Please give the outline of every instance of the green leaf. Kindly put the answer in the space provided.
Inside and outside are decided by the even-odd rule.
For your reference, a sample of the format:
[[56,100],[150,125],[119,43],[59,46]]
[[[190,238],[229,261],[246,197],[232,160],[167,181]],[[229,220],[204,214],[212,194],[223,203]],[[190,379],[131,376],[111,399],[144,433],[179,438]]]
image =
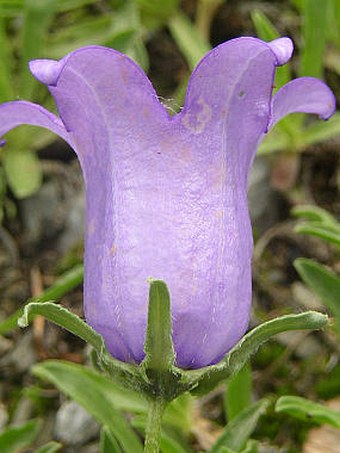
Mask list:
[[248,361],[237,373],[228,379],[227,384],[224,403],[227,417],[229,420],[233,419],[236,415],[251,404],[252,390],[252,378],[251,367]]
[[340,411],[332,409],[324,405],[310,401],[310,400],[301,397],[291,396],[283,396],[278,399],[275,408],[275,412],[283,412],[301,420],[321,424],[325,423],[340,429]]
[[115,438],[114,434],[105,426],[101,429],[100,438],[100,453],[110,453],[114,452],[116,453],[121,452],[121,449],[118,443]]
[[58,0],[56,3],[56,11],[60,13],[64,13],[72,10],[78,8],[96,3],[97,0]]
[[278,31],[263,12],[255,9],[251,13],[251,18],[258,36],[261,39],[268,42],[276,39],[280,37],[280,35]]
[[228,423],[223,433],[213,446],[210,453],[217,453],[221,447],[226,447],[237,452],[239,452],[245,447],[248,440],[255,428],[261,415],[265,413],[269,405],[267,400],[263,399],[247,407]]
[[281,151],[288,150],[286,149],[291,149],[291,142],[289,137],[281,130],[278,127],[280,123],[278,123],[271,132],[264,137],[264,139],[260,145],[258,152],[259,155],[274,153]]
[[313,292],[317,294],[335,317],[336,329],[340,336],[340,277],[333,272],[329,270],[324,266],[310,259],[303,258],[299,258],[294,261],[294,266],[297,271],[304,282]]
[[29,446],[34,441],[38,434],[41,426],[40,420],[32,420],[20,426],[16,427],[9,427],[4,430],[0,435],[1,453],[12,453],[22,449]]
[[337,225],[331,225],[323,223],[313,222],[315,223],[309,222],[304,223],[297,224],[294,230],[295,232],[303,234],[307,234],[318,237],[330,243],[340,247],[340,227]]
[[35,453],[55,453],[61,450],[62,446],[63,445],[59,443],[54,441],[51,441],[44,445],[39,448]]
[[22,11],[23,5],[23,1],[25,0],[0,0],[0,17],[5,17],[3,18],[19,16]]
[[28,68],[28,63],[31,59],[42,57],[48,28],[53,17],[57,0],[25,0],[23,13],[24,12],[22,36],[22,51],[21,74],[21,88],[20,93],[23,98],[32,99],[33,95],[33,91],[36,81],[32,76]]
[[298,223],[294,230],[299,233],[308,234],[318,237],[340,247],[340,223],[330,214],[326,211],[316,206],[311,206],[308,205],[304,206],[298,206],[291,210],[293,215],[305,218],[306,222]]
[[4,25],[4,21],[0,16],[0,63],[1,61],[0,70],[0,102],[8,101],[14,98],[14,92],[13,87],[11,82],[12,78],[10,69],[12,68],[10,63],[11,59],[11,52],[9,40],[6,35]]
[[291,210],[291,214],[296,217],[300,217],[310,221],[315,221],[333,225],[337,222],[334,217],[327,211],[317,206],[311,205],[298,205]]
[[143,449],[141,444],[137,436],[131,428],[120,411],[122,409],[126,410],[145,411],[145,403],[137,393],[132,394],[126,389],[120,387],[112,381],[100,374],[83,366],[72,364],[68,362],[53,360],[49,360],[33,366],[32,372],[42,379],[46,379],[52,383],[62,392],[77,402],[87,410],[101,425],[106,426],[112,433],[122,447],[123,451],[127,453],[142,453]]
[[196,15],[195,24],[196,28],[202,37],[207,41],[209,41],[210,34],[212,23],[219,7],[223,4],[224,0],[198,0],[196,10]]
[[35,193],[40,187],[42,180],[42,173],[40,163],[36,155],[32,150],[8,149],[4,155],[4,166],[8,183],[17,198],[19,199],[27,197]]
[[241,450],[241,453],[259,453],[259,449],[258,447],[259,443],[256,440],[250,439],[247,443],[245,448]]
[[[280,37],[280,33],[278,31],[263,12],[259,10],[255,10],[251,12],[251,18],[258,36],[261,39],[268,42],[276,39]],[[276,68],[275,77],[275,82],[274,84],[276,89],[280,88],[291,80],[292,77],[289,63],[284,65]]]
[[340,132],[340,112],[336,112],[329,120],[325,121],[318,121],[310,125],[303,130],[301,130],[301,140],[306,146],[328,140],[335,137],[339,136]]
[[[140,393],[124,387],[120,385],[115,381],[92,369],[80,365],[65,361],[59,360],[47,360],[35,366],[33,372],[42,378],[47,379],[58,387],[63,392],[70,395],[73,388],[82,383],[90,388],[97,385],[105,395],[105,399],[118,410],[127,412],[147,414],[148,404],[146,399],[142,397]],[[67,380],[68,375],[73,382],[62,382]]]
[[301,314],[293,314],[280,317],[266,322],[249,331],[218,364],[199,370],[192,370],[183,372],[183,381],[192,386],[192,393],[197,394],[204,394],[212,389],[223,380],[240,370],[253,353],[254,354],[261,345],[275,335],[282,332],[293,330],[300,330],[321,329],[327,325],[328,319],[326,315],[313,311],[309,311]]
[[80,264],[75,266],[71,269],[59,277],[54,284],[53,284],[48,288],[39,296],[29,301],[36,302],[45,302],[49,301],[53,299],[59,299],[70,291],[78,286],[82,283],[83,279],[84,268],[82,264]]
[[101,44],[112,37],[110,32],[112,20],[109,15],[103,15],[96,17],[96,16],[87,18],[78,23],[78,22],[56,31],[53,36],[49,40],[49,56],[58,59],[64,56],[77,48],[92,44]]
[[304,13],[302,16],[303,21],[302,28],[303,47],[301,51],[301,60],[299,74],[301,76],[310,76],[320,78],[322,78],[323,58],[328,30],[327,21],[327,11],[329,7],[329,0],[324,0],[321,9],[320,6],[320,0],[304,0]]
[[194,404],[195,400],[190,394],[186,392],[175,399],[168,404],[165,410],[163,417],[163,422],[168,425],[174,427],[179,430],[187,436],[189,435],[192,430],[194,423]]
[[[44,291],[41,295],[35,298],[30,299],[30,302],[40,302],[40,303],[49,301],[53,299],[59,299],[66,294],[76,287],[82,282],[83,278],[83,265],[78,265],[73,268],[69,271],[60,276],[52,286]],[[6,319],[0,323],[0,335],[4,334],[17,326],[18,318],[22,316],[25,309],[22,307],[13,314]]]
[[168,21],[170,17],[174,14],[179,4],[179,0],[134,0],[134,2],[138,7],[143,22],[149,30],[159,26]]
[[182,12],[178,12],[169,20],[168,25],[170,32],[178,47],[186,59],[189,66],[190,70],[194,69],[196,65],[202,58],[205,54],[211,50],[210,44],[205,40],[204,40],[191,21]]

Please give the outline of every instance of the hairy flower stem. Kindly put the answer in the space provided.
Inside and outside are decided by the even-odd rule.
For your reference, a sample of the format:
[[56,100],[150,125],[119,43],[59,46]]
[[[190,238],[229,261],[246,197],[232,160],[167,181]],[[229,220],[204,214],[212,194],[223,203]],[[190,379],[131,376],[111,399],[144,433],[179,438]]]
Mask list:
[[161,422],[163,413],[166,406],[166,403],[163,398],[157,396],[152,400],[149,408],[144,448],[144,453],[157,453],[160,451],[161,429]]

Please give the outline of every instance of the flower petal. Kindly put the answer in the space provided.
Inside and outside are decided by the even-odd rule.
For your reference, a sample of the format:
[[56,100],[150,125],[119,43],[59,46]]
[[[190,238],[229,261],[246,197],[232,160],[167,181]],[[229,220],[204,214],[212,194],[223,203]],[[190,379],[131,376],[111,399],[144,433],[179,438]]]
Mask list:
[[279,90],[274,97],[272,103],[272,119],[270,125],[271,128],[281,119],[288,114],[297,112],[318,114],[322,119],[326,120],[334,113],[336,105],[334,96],[332,92],[326,84],[319,80],[311,77],[301,77],[288,83]]
[[[246,37],[232,40],[218,46],[206,55],[196,68],[191,77],[184,108],[179,117],[184,127],[195,136],[204,135],[216,136],[215,140],[220,140],[219,148],[227,160],[227,166],[234,169],[238,173],[237,180],[242,182],[246,187],[249,169],[254,157],[260,137],[267,129],[270,116],[271,98],[275,68],[278,62],[277,51],[273,52],[273,47],[256,38]],[[206,151],[211,153],[209,146]]]
[[43,127],[57,134],[63,139],[72,147],[73,145],[72,139],[59,118],[39,105],[24,101],[15,101],[9,102],[0,105],[0,137],[12,129],[20,125],[24,124]]
[[[48,85],[51,92],[55,99],[60,116],[67,129],[72,132],[81,160],[87,159],[91,161],[98,159],[98,153],[103,153],[102,160],[109,159],[108,151],[113,147],[109,144],[117,137],[136,135],[141,133],[145,126],[160,118],[167,118],[168,114],[159,101],[155,92],[149,80],[139,66],[126,56],[112,49],[98,46],[90,46],[76,50],[58,62],[51,60],[36,60],[30,63],[30,69],[37,79]],[[85,169],[93,164],[84,164]]]
[[282,65],[288,62],[292,55],[294,48],[293,43],[291,39],[287,37],[282,37],[284,38],[279,38],[272,41],[268,43],[268,45],[272,50],[276,56],[277,61],[277,65]]

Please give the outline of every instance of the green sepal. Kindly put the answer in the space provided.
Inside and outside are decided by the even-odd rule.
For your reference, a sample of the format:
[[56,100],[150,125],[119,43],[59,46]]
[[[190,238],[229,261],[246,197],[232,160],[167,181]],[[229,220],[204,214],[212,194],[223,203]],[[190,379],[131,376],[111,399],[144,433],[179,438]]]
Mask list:
[[32,302],[25,306],[23,316],[18,319],[18,325],[23,328],[28,326],[30,322],[36,315],[40,315],[57,325],[65,329],[83,340],[92,346],[97,353],[98,361],[98,365],[103,369],[119,380],[123,381],[127,384],[135,381],[139,383],[140,379],[137,367],[118,360],[113,358],[107,350],[103,338],[79,317],[60,305],[52,302],[46,302],[42,303]]
[[145,345],[144,346],[145,352],[144,367],[162,372],[170,370],[174,363],[175,358],[174,349],[172,341],[172,329],[170,305],[170,296],[166,285],[163,281],[157,280],[150,280],[148,320]]
[[201,395],[207,393],[215,387],[221,382],[241,369],[246,362],[258,349],[261,345],[275,335],[282,332],[293,330],[315,330],[320,329],[326,326],[329,318],[325,315],[314,311],[309,311],[301,314],[293,314],[280,317],[266,322],[253,329],[244,336],[226,355],[220,362],[214,365],[197,370],[187,371],[183,371],[182,383],[190,387],[193,394]]
[[168,402],[178,395],[179,388],[178,384],[181,374],[180,370],[174,366],[175,360],[174,346],[172,340],[172,329],[170,299],[169,292],[166,285],[162,280],[150,280],[148,315],[148,320],[146,332],[146,338],[144,347],[145,353],[145,358],[141,365],[141,369],[147,382],[151,383],[149,389],[152,397],[160,397]]

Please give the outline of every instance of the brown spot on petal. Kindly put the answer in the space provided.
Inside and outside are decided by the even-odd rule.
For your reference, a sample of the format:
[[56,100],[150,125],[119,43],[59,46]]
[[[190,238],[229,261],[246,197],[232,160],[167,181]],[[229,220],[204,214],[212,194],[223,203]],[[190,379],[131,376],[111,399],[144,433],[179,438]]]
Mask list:
[[211,120],[212,114],[210,106],[201,98],[199,98],[194,105],[191,106],[190,110],[196,110],[196,112],[194,113],[189,112],[184,115],[182,122],[184,126],[192,132],[196,134],[200,133],[204,130],[207,123]]
[[95,220],[93,219],[89,222],[88,227],[88,235],[91,236],[94,234],[95,230]]
[[110,254],[113,255],[115,255],[117,251],[117,247],[113,244],[110,250]]

